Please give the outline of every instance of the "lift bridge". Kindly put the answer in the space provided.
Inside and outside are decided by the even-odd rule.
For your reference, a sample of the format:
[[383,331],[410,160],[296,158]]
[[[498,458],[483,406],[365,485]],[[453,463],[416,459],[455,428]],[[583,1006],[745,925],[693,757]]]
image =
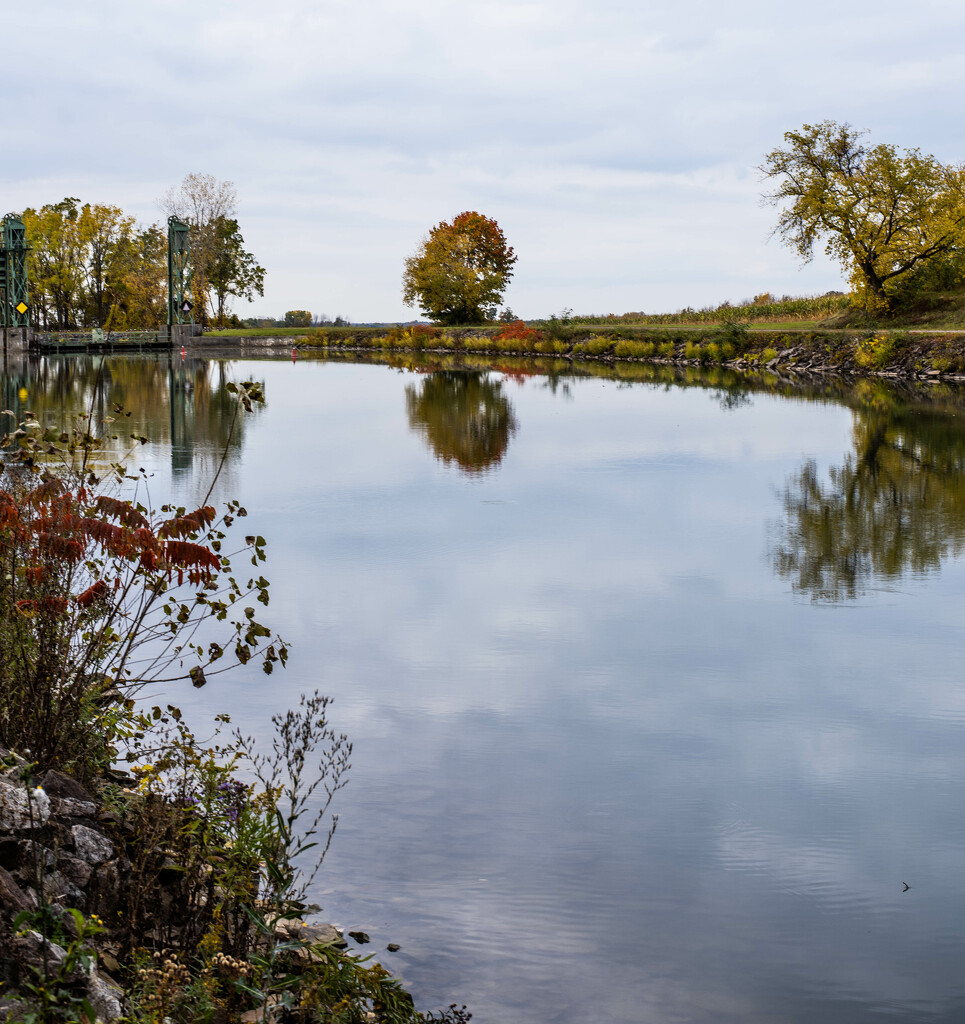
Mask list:
[[31,328],[28,283],[27,255],[31,247],[27,241],[24,223],[18,214],[8,213],[0,223],[0,356],[31,349],[68,351],[122,347],[177,347],[197,333],[189,297],[192,280],[190,227],[172,215],[168,220],[168,256],[167,277],[168,289],[167,324],[154,331],[126,331],[105,333],[100,327],[88,332],[39,332]]
[[11,213],[6,215],[0,222],[0,327],[7,328],[28,327],[29,323],[27,253],[30,247],[27,242],[24,224],[19,216]]

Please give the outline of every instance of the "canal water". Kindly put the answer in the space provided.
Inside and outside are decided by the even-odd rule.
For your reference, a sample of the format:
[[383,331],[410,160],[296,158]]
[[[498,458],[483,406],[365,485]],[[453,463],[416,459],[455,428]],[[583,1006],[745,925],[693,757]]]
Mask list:
[[[965,1012],[965,399],[945,390],[903,394],[869,383],[853,392],[782,393],[775,381],[751,387],[723,374],[674,380],[657,370],[579,375],[521,364],[496,370],[292,360],[108,359],[81,357],[24,364],[4,380],[4,407],[56,422],[93,401],[99,415],[119,404],[134,411],[118,431],[146,435],[134,464],[149,470],[154,500],[200,501],[228,444],[216,496],[240,498],[250,512],[244,529],[267,538],[273,598],[264,618],[293,644],[288,671],[268,677],[244,670],[195,691],[188,685],[162,695],[200,720],[226,710],[240,727],[265,738],[268,719],[316,688],[332,696],[331,723],[355,742],[350,783],[338,796],[339,828],[312,894],[327,919],[371,935],[369,950],[404,979],[423,1009],[467,1002],[478,1024],[681,1022],[961,1022]],[[232,402],[227,381],[261,380],[267,401],[229,437]]]

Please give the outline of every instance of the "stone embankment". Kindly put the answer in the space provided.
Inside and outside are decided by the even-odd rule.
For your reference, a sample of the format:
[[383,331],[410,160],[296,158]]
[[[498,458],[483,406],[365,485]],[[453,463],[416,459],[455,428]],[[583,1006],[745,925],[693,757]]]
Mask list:
[[[17,1024],[29,1018],[31,1007],[21,995],[28,985],[43,985],[60,999],[87,1000],[100,1024],[121,1020],[127,1010],[120,948],[104,923],[119,920],[135,883],[128,851],[134,837],[98,797],[66,775],[52,770],[34,779],[23,759],[0,746],[0,1023]],[[318,944],[346,948],[341,932],[331,925],[309,925],[293,918],[274,921],[275,939],[287,944],[299,943],[295,963],[313,958],[311,947]],[[72,909],[104,930],[81,936]],[[114,772],[114,781],[133,784],[133,778],[122,772]],[[155,910],[159,918],[170,913],[163,898]],[[261,1020],[261,1010],[242,1015],[240,1020]],[[61,941],[43,937],[40,927]]]
[[[28,1006],[16,997],[22,983],[35,984],[44,977],[90,1003],[101,1022],[113,1022],[123,1014],[123,991],[109,969],[117,966],[109,952],[87,967],[68,956],[69,939],[77,937],[75,920],[65,911],[72,907],[88,917],[116,908],[125,864],[123,845],[111,831],[110,816],[98,807],[98,801],[72,778],[51,770],[35,781],[29,777],[22,760],[0,748],[3,770],[0,774],[0,976],[3,982],[0,1004],[0,1022],[26,1019]],[[59,921],[65,940],[64,946],[44,938],[23,914],[39,914],[44,906]]]

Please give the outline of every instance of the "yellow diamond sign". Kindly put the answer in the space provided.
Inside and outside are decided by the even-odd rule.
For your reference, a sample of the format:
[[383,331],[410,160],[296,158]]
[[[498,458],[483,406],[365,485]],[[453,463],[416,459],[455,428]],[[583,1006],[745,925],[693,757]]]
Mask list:
[[28,310],[28,306],[22,301],[17,304],[15,308],[17,312],[21,315],[25,314]]

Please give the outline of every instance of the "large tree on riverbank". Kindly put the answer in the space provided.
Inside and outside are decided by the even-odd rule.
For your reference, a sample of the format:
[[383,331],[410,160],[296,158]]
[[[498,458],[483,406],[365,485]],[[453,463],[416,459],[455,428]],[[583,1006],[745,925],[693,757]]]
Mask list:
[[443,221],[432,228],[416,253],[406,259],[403,277],[403,299],[408,306],[420,304],[425,315],[438,322],[446,324],[465,324],[478,323],[492,318],[510,279],[517,256],[496,221],[474,211],[466,211],[455,217],[451,223]]
[[886,309],[895,286],[929,261],[958,253],[965,240],[965,169],[957,165],[946,165],[916,149],[901,152],[890,143],[866,147],[860,142],[864,133],[844,124],[827,121],[784,134],[786,145],[769,153],[759,171],[777,187],[763,197],[766,202],[783,207],[775,232],[807,262],[813,257],[815,245],[823,240],[826,252],[850,271],[852,283],[873,309]]

